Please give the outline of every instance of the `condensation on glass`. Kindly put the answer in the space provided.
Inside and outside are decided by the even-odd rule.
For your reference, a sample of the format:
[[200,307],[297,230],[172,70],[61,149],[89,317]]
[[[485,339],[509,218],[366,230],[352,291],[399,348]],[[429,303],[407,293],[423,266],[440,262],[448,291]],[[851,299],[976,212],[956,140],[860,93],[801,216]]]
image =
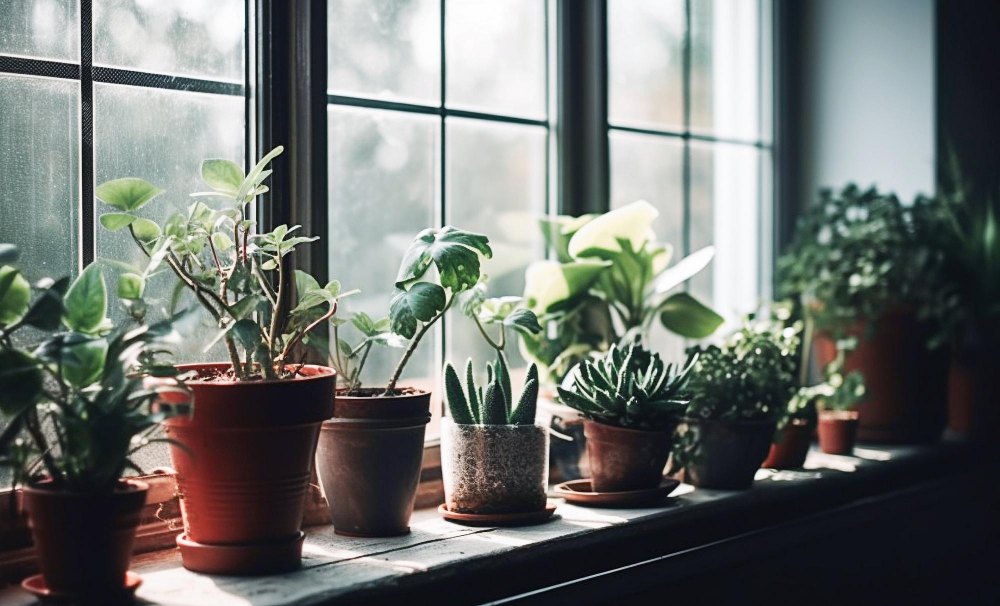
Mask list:
[[0,54],[69,61],[78,61],[80,56],[80,32],[78,0],[1,0],[0,5]]

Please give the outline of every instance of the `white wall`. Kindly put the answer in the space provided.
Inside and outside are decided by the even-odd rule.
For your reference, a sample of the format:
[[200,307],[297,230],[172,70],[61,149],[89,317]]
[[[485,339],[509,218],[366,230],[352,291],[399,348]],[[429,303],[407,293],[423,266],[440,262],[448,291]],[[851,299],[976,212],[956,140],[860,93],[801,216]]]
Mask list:
[[807,0],[803,10],[802,105],[802,202],[813,201],[817,187],[830,186],[837,188],[851,180],[863,187],[874,184],[884,191],[895,191],[903,201],[910,201],[917,192],[934,192],[935,144],[934,0]]

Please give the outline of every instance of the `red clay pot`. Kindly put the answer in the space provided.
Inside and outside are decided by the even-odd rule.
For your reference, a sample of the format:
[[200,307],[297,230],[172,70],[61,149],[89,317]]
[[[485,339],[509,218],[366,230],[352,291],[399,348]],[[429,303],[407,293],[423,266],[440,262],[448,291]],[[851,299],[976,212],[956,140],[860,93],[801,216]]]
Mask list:
[[641,430],[614,426],[584,419],[584,430],[592,475],[591,480],[594,492],[613,492],[648,489],[659,486],[671,450],[673,428],[661,430]]
[[819,412],[818,429],[819,444],[822,451],[827,454],[852,455],[859,425],[859,411],[826,410]]
[[683,418],[679,427],[680,432],[694,431],[694,447],[693,459],[683,471],[684,481],[703,488],[739,490],[752,487],[756,472],[767,457],[776,425],[776,420],[744,421],[730,421],[709,419]]
[[996,436],[1000,429],[1000,407],[996,406],[1000,398],[1000,349],[994,343],[985,347],[980,346],[972,350],[961,350],[957,347],[953,349],[949,375],[948,410],[948,430],[953,437],[971,439],[982,445],[997,445]]
[[[860,370],[865,378],[868,397],[860,411],[858,440],[864,442],[889,443],[924,443],[936,441],[940,438],[946,418],[945,402],[947,395],[947,352],[943,349],[931,352],[926,349],[923,332],[913,313],[897,308],[882,315],[878,320],[874,338],[864,339],[865,325],[861,323],[847,332],[859,338],[858,347],[845,359],[845,372]],[[827,335],[816,333],[816,352],[819,363],[824,366],[836,357],[836,345]]]
[[50,489],[43,484],[37,487],[24,487],[22,507],[27,514],[45,582],[50,591],[96,603],[111,603],[123,600],[129,594],[125,591],[125,576],[129,566],[135,536],[149,486],[139,480],[122,480],[115,491],[108,494],[77,493]]
[[[333,414],[336,376],[331,368],[304,365],[299,376],[291,380],[240,382],[229,380],[198,379],[187,382],[194,395],[194,417],[173,417],[164,422],[167,436],[185,445],[185,449],[171,444],[171,455],[177,474],[185,532],[178,540],[184,566],[197,572],[240,575],[274,573],[298,568],[301,557],[302,536],[300,527],[320,425]],[[229,364],[193,364],[178,367],[183,371],[194,370],[205,378],[231,369]]]
[[429,391],[391,397],[337,396],[334,418],[323,423],[316,460],[316,466],[330,510],[335,533],[348,536],[375,537],[395,536],[408,533],[421,471],[426,426],[431,417]]
[[792,418],[781,431],[776,432],[768,456],[760,467],[776,469],[798,469],[804,465],[811,444],[814,427],[807,419]]

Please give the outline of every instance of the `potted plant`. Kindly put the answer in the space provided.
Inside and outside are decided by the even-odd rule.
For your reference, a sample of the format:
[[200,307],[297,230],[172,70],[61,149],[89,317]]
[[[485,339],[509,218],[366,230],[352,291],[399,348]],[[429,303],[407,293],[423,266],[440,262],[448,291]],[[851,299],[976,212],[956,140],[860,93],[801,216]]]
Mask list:
[[727,339],[721,346],[693,347],[688,352],[697,356],[687,389],[691,399],[677,430],[679,436],[674,449],[672,469],[683,470],[685,481],[703,488],[742,489],[751,487],[755,473],[767,456],[778,419],[796,389],[796,356],[798,337],[794,331],[773,331],[765,327],[747,325]]
[[[98,198],[116,210],[100,217],[101,225],[112,231],[124,230],[148,260],[145,270],[133,269],[124,274],[142,291],[147,276],[164,269],[179,281],[177,293],[190,292],[211,319],[216,331],[212,343],[223,342],[230,361],[225,363],[185,364],[178,368],[194,376],[188,381],[197,405],[193,417],[174,417],[164,422],[167,435],[188,447],[171,446],[184,522],[184,533],[177,538],[185,568],[201,572],[225,574],[260,574],[294,569],[299,565],[304,536],[300,528],[320,424],[332,415],[336,373],[330,368],[305,364],[297,351],[298,344],[336,313],[339,300],[354,292],[343,292],[336,280],[322,286],[302,272],[290,272],[289,253],[315,238],[295,235],[296,228],[280,225],[270,232],[254,234],[247,208],[269,188],[262,183],[271,172],[267,165],[283,150],[280,146],[266,155],[246,175],[236,163],[221,159],[204,160],[200,173],[212,191],[193,194],[196,201],[184,211],[171,214],[161,226],[136,212],[164,191],[140,179],[126,178],[104,183],[94,190]],[[203,199],[219,205],[214,210]]]
[[594,492],[617,492],[652,489],[659,487],[671,448],[671,435],[687,402],[683,390],[693,366],[693,360],[682,369],[664,363],[658,354],[649,351],[638,341],[613,346],[601,358],[583,360],[567,377],[558,389],[560,401],[583,414],[588,453],[592,474],[591,485]]
[[863,441],[914,442],[938,439],[943,424],[946,370],[940,348],[931,349],[934,324],[931,311],[943,267],[942,256],[923,235],[930,229],[924,222],[927,214],[914,210],[928,203],[920,197],[910,208],[902,205],[896,197],[848,185],[838,195],[824,188],[817,203],[803,215],[791,245],[778,262],[779,290],[783,296],[801,296],[808,312],[813,316],[817,327],[816,351],[820,364],[827,365],[836,355],[836,341],[849,337],[858,338],[858,347],[846,358],[845,371],[861,370],[871,394],[871,401],[860,413],[858,438]]
[[[855,371],[844,375],[837,369],[833,369],[828,372],[827,381],[816,388],[812,395],[818,396],[818,430],[819,444],[822,451],[829,454],[849,455],[853,452],[858,426],[858,405],[864,400],[866,391],[864,379],[860,372]],[[839,365],[835,360],[834,365]]]
[[772,322],[770,331],[789,331],[800,336],[800,340],[797,350],[797,385],[800,389],[789,400],[778,421],[768,455],[761,467],[777,469],[795,469],[804,466],[816,427],[817,418],[814,400],[804,393],[809,380],[809,367],[813,329],[811,318],[807,315],[805,319],[792,321],[793,314],[798,308],[793,301],[771,303]]
[[[521,340],[521,352],[539,366],[544,396],[549,384],[558,384],[578,362],[595,354],[604,354],[612,344],[626,342],[639,335],[647,345],[655,342],[653,329],[662,329],[689,339],[700,339],[711,335],[724,321],[717,313],[678,287],[709,264],[715,254],[712,246],[700,250],[670,266],[674,247],[658,240],[651,227],[659,212],[647,202],[640,200],[603,214],[540,220],[542,231],[554,255],[552,259],[535,262],[526,271],[523,299],[527,308],[535,313],[547,330]],[[560,480],[578,478],[580,466],[586,467],[585,446],[581,417],[571,408],[553,403],[549,397],[543,397],[539,406],[556,431],[573,437],[573,442],[553,442],[553,474]]]
[[11,263],[17,258],[16,248],[4,243],[0,248],[0,404],[4,429],[0,435],[0,465],[10,468],[15,486],[22,486],[22,508],[26,512],[43,574],[25,580],[25,587],[37,594],[105,603],[126,599],[140,581],[136,575],[126,574],[148,486],[140,480],[123,477],[126,472],[139,470],[131,457],[141,447],[163,439],[149,437],[161,421],[178,410],[156,404],[164,390],[186,395],[181,387],[146,388],[142,382],[147,376],[174,377],[178,371],[161,360],[164,347],[178,340],[171,320],[113,334],[107,311],[107,287],[101,269],[92,263],[71,285],[67,279],[43,280],[33,287],[37,294],[32,302],[32,287]]

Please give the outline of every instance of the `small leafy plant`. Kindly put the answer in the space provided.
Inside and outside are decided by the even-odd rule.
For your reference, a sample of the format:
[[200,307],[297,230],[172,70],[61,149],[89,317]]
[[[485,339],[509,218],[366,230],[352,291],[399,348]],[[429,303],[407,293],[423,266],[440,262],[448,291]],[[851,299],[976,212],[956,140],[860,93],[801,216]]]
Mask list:
[[167,440],[150,436],[164,418],[182,411],[159,402],[164,391],[184,390],[184,386],[145,388],[145,377],[177,377],[175,367],[164,359],[165,347],[180,340],[174,326],[190,314],[112,335],[112,326],[106,315],[108,304],[106,283],[100,268],[92,264],[74,281],[44,279],[32,287],[12,263],[17,259],[17,248],[6,243],[0,246],[0,408],[5,426],[0,436],[0,465],[12,469],[14,485],[36,485],[45,479],[53,489],[85,493],[110,493],[127,469],[141,472],[130,456],[149,443]]
[[801,388],[796,395],[795,399],[804,402],[813,402],[818,404],[822,409],[843,411],[856,409],[868,396],[863,374],[857,370],[844,374],[844,363],[846,355],[851,351],[853,345],[841,343],[838,347],[838,353],[834,360],[829,363],[824,370],[824,381],[816,385]]
[[579,411],[590,420],[620,427],[640,429],[662,429],[672,427],[688,402],[684,390],[695,362],[692,358],[683,369],[664,363],[658,354],[648,351],[638,341],[625,344],[613,344],[601,358],[584,360],[567,376],[563,386],[558,387],[559,401]]
[[605,214],[542,220],[542,230],[557,259],[533,263],[527,270],[524,297],[526,308],[534,312],[545,326],[553,325],[553,330],[522,340],[522,352],[539,364],[545,376],[559,380],[578,362],[593,352],[604,352],[612,344],[626,342],[637,336],[645,337],[657,319],[669,331],[686,338],[699,339],[711,335],[724,321],[719,315],[686,292],[670,292],[705,268],[715,254],[711,247],[700,250],[670,267],[672,246],[656,241],[651,225],[659,213],[648,202],[638,201]]
[[525,384],[515,407],[509,370],[504,356],[500,353],[495,364],[487,364],[486,389],[476,385],[472,360],[468,361],[466,367],[466,386],[465,391],[455,369],[450,363],[446,363],[444,371],[445,398],[453,421],[458,424],[467,425],[534,425],[539,385],[537,367],[533,364],[529,367]]
[[[334,317],[340,300],[359,291],[344,292],[336,279],[321,287],[313,277],[300,271],[289,272],[288,257],[298,246],[318,239],[294,234],[298,228],[280,225],[270,232],[254,234],[255,222],[248,217],[248,206],[269,189],[264,182],[272,172],[268,165],[284,150],[279,146],[264,156],[246,175],[238,164],[221,158],[204,160],[200,173],[211,191],[190,194],[196,201],[183,212],[175,212],[161,225],[136,213],[164,191],[141,179],[123,178],[101,184],[94,190],[99,199],[116,210],[100,216],[101,226],[111,231],[126,230],[148,260],[145,268],[129,268],[118,281],[118,294],[133,303],[133,315],[144,313],[140,301],[148,277],[164,266],[178,278],[175,301],[183,289],[189,290],[214,320],[219,331],[209,347],[220,340],[224,341],[236,380],[283,379],[295,374],[291,359],[298,344],[308,340],[308,335]],[[215,209],[201,200],[222,203]],[[297,285],[297,303],[290,291]]]

